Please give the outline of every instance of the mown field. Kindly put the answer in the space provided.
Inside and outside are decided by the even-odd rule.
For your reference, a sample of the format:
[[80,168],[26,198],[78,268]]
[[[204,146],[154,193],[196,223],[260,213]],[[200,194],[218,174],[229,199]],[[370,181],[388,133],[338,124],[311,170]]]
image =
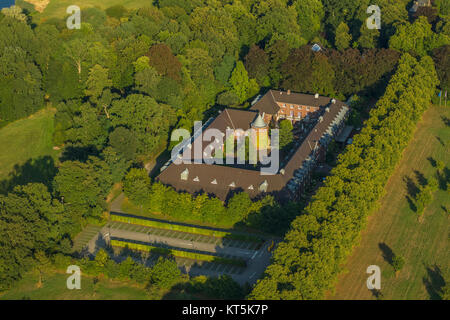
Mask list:
[[[366,229],[362,236],[360,245],[356,247],[346,266],[346,272],[340,276],[335,292],[329,295],[329,299],[374,299],[373,294],[367,289],[366,282],[368,275],[365,271],[369,265],[378,265],[381,269],[381,292],[384,299],[439,299],[438,293],[444,282],[444,276],[449,277],[448,266],[450,266],[449,243],[449,235],[450,219],[449,215],[450,197],[448,192],[440,189],[434,194],[434,200],[425,210],[422,221],[419,221],[408,200],[412,190],[423,178],[427,179],[436,173],[435,161],[440,160],[450,167],[450,108],[432,106],[427,110],[418,126],[413,139],[405,151],[398,167],[386,186],[386,195],[381,199],[379,209],[371,215]],[[403,257],[405,261],[405,266],[396,277],[391,265],[387,262],[392,252]]]
[[[10,178],[11,174],[23,174],[27,170],[35,166],[45,166],[50,159],[45,158],[46,156],[50,157],[56,153],[53,149],[52,138],[53,132],[54,110],[50,109],[44,109],[27,118],[16,121],[0,129],[0,145],[2,149],[0,153],[0,181]],[[27,176],[34,173],[26,172]],[[40,161],[43,163],[35,163]]]
[[[135,284],[122,281],[115,281],[101,278],[95,283],[93,277],[82,275],[81,280],[81,289],[77,289],[69,290],[66,285],[67,277],[70,275],[60,272],[51,272],[43,277],[44,280],[41,288],[37,288],[38,275],[34,272],[30,272],[12,289],[0,295],[0,300],[19,300],[23,299],[40,300],[115,300],[143,300],[151,298],[144,287]],[[157,292],[158,297],[155,298],[161,298]]]
[[[43,19],[56,18],[63,18],[67,15],[66,11],[69,6],[73,5],[77,5],[82,9],[90,7],[98,7],[104,9],[116,5],[122,5],[129,9],[144,7],[144,6],[151,5],[153,1],[147,0],[106,0],[108,1],[100,0],[79,0],[75,2],[72,0],[50,0],[42,13],[37,13],[35,17],[39,20]],[[40,1],[33,1],[38,3]],[[29,1],[23,0],[21,0],[27,2]]]

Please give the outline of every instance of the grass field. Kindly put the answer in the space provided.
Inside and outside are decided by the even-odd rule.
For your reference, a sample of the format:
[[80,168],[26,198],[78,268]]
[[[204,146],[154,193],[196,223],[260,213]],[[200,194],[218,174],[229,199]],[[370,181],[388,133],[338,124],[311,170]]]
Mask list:
[[[422,174],[425,179],[435,174],[436,169],[433,165],[433,159],[443,161],[448,167],[450,163],[450,127],[448,123],[450,116],[450,108],[434,106],[427,110],[418,126],[413,139],[405,151],[399,165],[385,188],[386,195],[381,199],[379,209],[370,216],[367,229],[363,232],[360,245],[356,247],[346,266],[346,272],[340,276],[334,295],[329,295],[330,299],[374,299],[372,293],[367,289],[366,282],[368,275],[365,269],[370,265],[378,265],[381,270],[381,291],[384,299],[438,299],[438,289],[445,283],[443,277],[450,275],[447,268],[450,264],[449,246],[448,246],[450,219],[448,210],[450,203],[449,191],[439,190],[434,194],[434,200],[425,210],[422,221],[418,220],[417,214],[412,210],[407,199],[410,183],[418,185]],[[405,259],[405,265],[398,275],[395,275],[392,267],[387,261],[391,250]]]
[[0,300],[19,300],[23,299],[40,300],[115,300],[144,300],[150,298],[144,286],[139,286],[133,283],[129,283],[124,281],[116,281],[105,279],[100,279],[95,285],[92,277],[81,274],[81,289],[77,290],[75,289],[71,290],[67,289],[66,282],[69,275],[61,272],[52,272],[44,276],[43,286],[39,289],[37,286],[38,275],[32,272],[25,276],[14,288],[0,295]]
[[151,5],[153,1],[145,0],[82,0],[75,1],[71,0],[50,0],[42,13],[36,13],[36,19],[63,18],[67,16],[66,10],[69,6],[73,5],[77,5],[82,9],[90,7],[98,7],[104,9],[116,5],[122,5],[127,8],[130,9],[138,8]]
[[34,160],[39,158],[44,162],[42,157],[55,155],[56,153],[52,148],[53,123],[54,117],[54,110],[50,109],[44,109],[29,117],[13,122],[0,129],[0,145],[2,149],[0,153],[0,181],[4,180],[9,178],[13,171],[18,174],[22,165],[27,164],[26,168],[30,168],[35,165]]

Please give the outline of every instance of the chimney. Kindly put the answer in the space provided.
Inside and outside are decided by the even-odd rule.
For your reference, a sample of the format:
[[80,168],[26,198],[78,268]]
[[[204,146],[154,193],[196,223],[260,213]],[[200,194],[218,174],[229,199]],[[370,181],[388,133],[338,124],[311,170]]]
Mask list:
[[336,100],[334,98],[330,101],[334,104],[336,103]]
[[315,99],[318,99],[319,98],[319,94],[317,92],[315,95]]
[[291,94],[291,90],[289,88],[287,91],[287,95],[290,95]]

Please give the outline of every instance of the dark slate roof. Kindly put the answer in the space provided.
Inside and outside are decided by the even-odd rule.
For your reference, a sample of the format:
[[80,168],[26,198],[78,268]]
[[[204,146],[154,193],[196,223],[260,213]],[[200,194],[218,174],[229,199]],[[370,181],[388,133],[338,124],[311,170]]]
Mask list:
[[250,110],[258,111],[262,113],[263,112],[267,113],[272,115],[277,113],[278,112],[280,108],[279,107],[276,103],[274,98],[272,94],[272,90],[269,90],[263,97],[252,106],[251,106]]
[[240,109],[235,109],[225,108],[207,128],[215,128],[225,133],[227,127],[234,129],[241,129],[246,130],[251,128],[251,123],[255,120],[258,115],[258,112],[253,110],[252,111]]
[[321,96],[315,99],[315,95],[299,93],[291,92],[289,94],[285,91],[275,90],[269,90],[263,97],[250,108],[250,110],[256,110],[260,112],[264,112],[268,114],[276,114],[280,109],[277,103],[296,104],[305,106],[316,107],[323,107],[330,103],[331,99],[332,98]]
[[[190,164],[171,164],[158,175],[157,179],[163,183],[172,186],[178,191],[184,191],[195,194],[203,192],[214,195],[225,202],[231,191],[246,191],[252,199],[260,195],[259,187],[264,181],[268,182],[267,193],[277,195],[284,189],[286,185],[293,177],[296,169],[300,168],[307,157],[312,154],[313,149],[338,114],[347,105],[337,100],[335,104],[327,103],[328,111],[325,108],[321,110],[321,118],[313,128],[300,146],[290,158],[284,168],[284,174],[278,173],[274,175],[261,175],[259,170],[244,169],[225,165]],[[228,109],[228,114],[224,111],[214,120],[208,128],[226,129],[227,125],[232,129],[230,118],[236,128],[239,126],[244,130],[248,129],[251,123],[257,114],[255,111]],[[189,170],[188,180],[181,180],[180,175],[185,169]],[[217,181],[217,184],[212,184],[213,179]],[[234,181],[235,187],[229,187]],[[253,186],[253,190],[247,189],[251,185]],[[197,176],[199,181],[194,181]],[[203,143],[203,149],[207,144]]]

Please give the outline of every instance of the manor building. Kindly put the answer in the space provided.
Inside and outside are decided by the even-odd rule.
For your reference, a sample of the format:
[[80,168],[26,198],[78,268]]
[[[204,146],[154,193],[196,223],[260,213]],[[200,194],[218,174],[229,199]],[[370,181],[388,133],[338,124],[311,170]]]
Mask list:
[[[210,145],[214,140],[203,137],[202,133],[209,129],[217,129],[225,135],[226,129],[235,129],[235,135],[245,134],[248,129],[262,130],[268,133],[270,127],[276,127],[280,120],[287,119],[293,122],[297,131],[296,139],[293,146],[284,159],[280,159],[280,165],[275,174],[265,175],[261,174],[259,166],[251,165],[208,164],[192,156],[191,163],[176,164],[174,159],[169,160],[162,168],[156,180],[173,187],[180,192],[188,192],[193,194],[206,193],[215,196],[224,201],[233,193],[243,191],[248,193],[251,198],[257,198],[266,194],[272,194],[279,200],[297,198],[309,180],[313,169],[324,158],[326,149],[331,140],[340,133],[350,108],[344,103],[332,98],[314,95],[295,93],[288,91],[269,90],[265,95],[256,99],[248,110],[225,108],[216,118],[211,119],[178,149],[178,158],[195,148],[200,148],[204,157],[208,154]],[[270,153],[270,141],[268,147]]]

